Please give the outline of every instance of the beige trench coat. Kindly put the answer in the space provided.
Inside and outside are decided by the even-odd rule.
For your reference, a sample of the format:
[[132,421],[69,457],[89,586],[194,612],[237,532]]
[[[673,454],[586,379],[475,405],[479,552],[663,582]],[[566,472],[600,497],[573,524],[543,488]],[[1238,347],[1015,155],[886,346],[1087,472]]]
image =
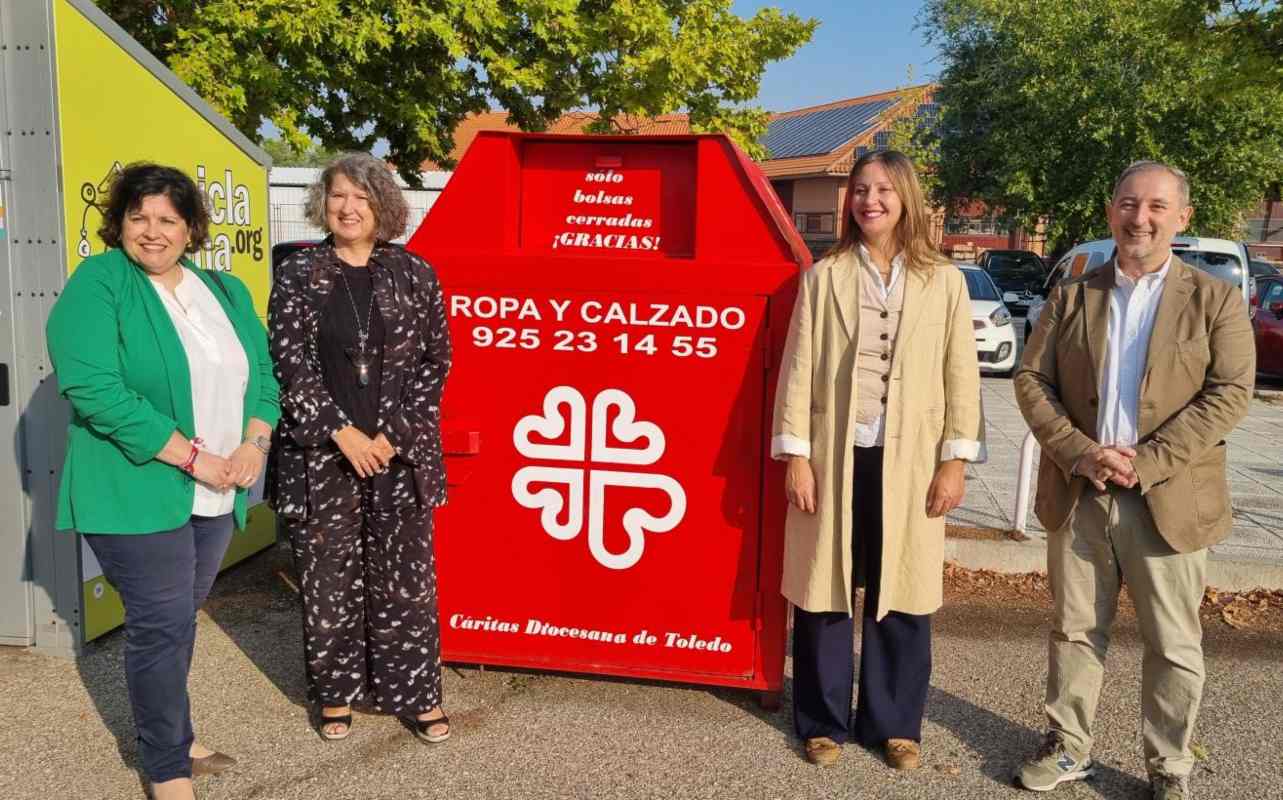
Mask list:
[[[960,269],[944,261],[928,276],[906,268],[903,311],[893,354],[886,411],[883,486],[884,547],[877,619],[892,611],[914,614],[931,614],[942,605],[944,519],[926,516],[927,493],[945,443],[983,457],[983,427],[979,376],[969,295]],[[781,591],[790,602],[810,612],[853,612],[852,489],[856,395],[854,361],[858,342],[859,256],[852,252],[824,259],[802,275],[784,352],[774,408],[773,445],[783,437],[810,444],[810,460],[816,479],[817,511],[810,515],[789,505]]]

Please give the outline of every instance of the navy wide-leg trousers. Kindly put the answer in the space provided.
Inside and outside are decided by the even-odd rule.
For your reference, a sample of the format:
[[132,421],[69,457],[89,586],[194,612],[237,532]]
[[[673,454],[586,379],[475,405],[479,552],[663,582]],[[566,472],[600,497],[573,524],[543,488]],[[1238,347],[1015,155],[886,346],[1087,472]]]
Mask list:
[[856,448],[853,474],[853,561],[857,574],[864,574],[866,590],[863,607],[858,702],[853,726],[851,721],[854,663],[854,619],[842,612],[810,612],[795,607],[793,625],[793,704],[795,728],[800,739],[827,737],[840,743],[853,739],[866,746],[874,747],[893,737],[921,741],[921,729],[931,671],[930,615],[914,615],[891,611],[880,622],[876,619],[883,547],[882,490],[882,448]]

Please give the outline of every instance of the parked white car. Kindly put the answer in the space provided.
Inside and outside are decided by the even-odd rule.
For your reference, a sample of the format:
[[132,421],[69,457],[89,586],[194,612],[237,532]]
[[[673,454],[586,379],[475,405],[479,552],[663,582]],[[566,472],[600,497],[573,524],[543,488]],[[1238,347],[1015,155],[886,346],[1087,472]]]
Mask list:
[[1003,301],[1000,290],[986,271],[976,266],[959,264],[959,268],[963,273],[971,300],[973,324],[975,334],[979,366],[982,373],[1009,375],[1016,364],[1018,347],[1016,329],[1012,322],[1012,315]]
[[[1249,258],[1244,244],[1230,240],[1198,237],[1177,237],[1172,244],[1173,253],[1184,262],[1241,288],[1245,304],[1249,303],[1252,281],[1248,267]],[[1114,256],[1115,241],[1111,238],[1086,242],[1076,245],[1059,260],[1048,275],[1038,298],[1028,308],[1024,330],[1026,339],[1032,331],[1049,291],[1066,278],[1079,276],[1100,267]]]

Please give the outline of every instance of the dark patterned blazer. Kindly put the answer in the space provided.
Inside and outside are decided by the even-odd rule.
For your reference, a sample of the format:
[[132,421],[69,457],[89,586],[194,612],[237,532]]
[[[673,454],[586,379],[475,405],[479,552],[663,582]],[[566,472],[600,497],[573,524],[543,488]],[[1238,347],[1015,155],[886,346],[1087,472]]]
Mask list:
[[[374,296],[385,327],[378,428],[399,452],[392,471],[373,479],[375,506],[396,506],[416,501],[424,508],[442,504],[446,493],[441,451],[439,403],[451,356],[443,296],[435,272],[423,259],[394,244],[379,241],[370,257],[369,266]],[[267,482],[268,498],[280,516],[306,520],[328,505],[326,485],[339,471],[352,469],[330,435],[352,422],[336,404],[323,380],[318,351],[319,322],[342,268],[329,237],[323,243],[292,255],[276,269],[269,305],[270,348],[281,390],[282,417],[275,433],[272,461]]]

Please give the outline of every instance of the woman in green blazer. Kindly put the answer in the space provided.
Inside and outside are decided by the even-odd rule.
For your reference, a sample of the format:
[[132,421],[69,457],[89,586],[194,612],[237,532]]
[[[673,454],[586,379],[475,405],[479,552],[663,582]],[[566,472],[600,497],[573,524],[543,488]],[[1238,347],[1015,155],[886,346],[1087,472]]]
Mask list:
[[245,526],[247,490],[261,475],[280,405],[265,334],[244,283],[233,277],[199,269],[186,257],[207,241],[209,221],[203,196],[190,178],[176,168],[134,163],[115,178],[99,235],[111,250],[83,261],[69,280],[47,323],[47,341],[59,384],[72,409],[58,502],[57,528],[78,531],[90,546],[125,605],[125,668],[143,768],[158,800],[193,797],[191,776],[228,769],[235,760],[195,743],[186,688],[195,636],[195,614],[209,592],[235,527]]

